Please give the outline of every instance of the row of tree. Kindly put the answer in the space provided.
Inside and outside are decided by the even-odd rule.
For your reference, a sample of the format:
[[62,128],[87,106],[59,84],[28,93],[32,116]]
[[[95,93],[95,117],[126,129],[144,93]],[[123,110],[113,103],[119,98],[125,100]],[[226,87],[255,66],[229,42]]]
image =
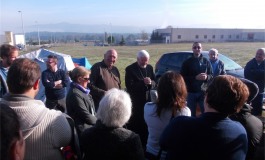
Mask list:
[[[151,35],[147,33],[144,31],[140,32],[142,33],[131,34],[133,33],[124,34],[112,33],[114,34],[104,33],[105,34],[99,33],[81,33],[61,32],[39,32],[41,43],[41,44],[52,43],[62,43],[73,42],[94,41],[99,41],[103,43],[119,45],[132,44],[137,40],[145,40],[143,41],[149,40],[151,44],[152,43],[161,43],[163,39],[162,36],[157,33],[157,32],[153,31]],[[38,44],[38,33],[36,32],[28,32],[30,33],[26,33],[26,38],[27,44],[36,45]]]

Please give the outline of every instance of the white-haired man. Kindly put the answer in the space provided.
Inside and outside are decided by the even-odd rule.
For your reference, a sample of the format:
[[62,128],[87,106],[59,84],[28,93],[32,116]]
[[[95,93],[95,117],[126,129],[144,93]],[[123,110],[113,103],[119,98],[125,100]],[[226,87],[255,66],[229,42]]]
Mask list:
[[151,101],[149,92],[151,88],[155,86],[155,76],[153,71],[153,67],[149,64],[148,64],[150,57],[149,53],[145,50],[142,50],[138,52],[137,57],[137,61],[130,65],[126,67],[125,72],[126,70],[125,77],[125,83],[127,91],[130,95],[132,100],[133,106],[133,110],[132,116],[127,126],[128,128],[129,129],[139,134],[141,138],[142,144],[145,148],[148,135],[147,127],[144,120],[144,107],[145,103]]
[[213,73],[213,77],[215,77],[219,75],[225,75],[226,73],[225,69],[224,68],[224,63],[220,60],[218,58],[218,50],[214,48],[213,48],[209,50],[209,58],[212,68]]

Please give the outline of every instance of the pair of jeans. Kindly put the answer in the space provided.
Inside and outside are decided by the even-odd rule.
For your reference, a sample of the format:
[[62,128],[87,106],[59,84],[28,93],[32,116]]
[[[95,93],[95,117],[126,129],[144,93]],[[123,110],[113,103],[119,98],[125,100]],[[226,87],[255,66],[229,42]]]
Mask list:
[[205,93],[201,91],[199,92],[193,93],[189,92],[188,94],[187,101],[187,105],[190,109],[191,111],[191,115],[192,117],[196,117],[196,111],[197,105],[199,105],[201,113],[205,112],[204,111],[204,97]]

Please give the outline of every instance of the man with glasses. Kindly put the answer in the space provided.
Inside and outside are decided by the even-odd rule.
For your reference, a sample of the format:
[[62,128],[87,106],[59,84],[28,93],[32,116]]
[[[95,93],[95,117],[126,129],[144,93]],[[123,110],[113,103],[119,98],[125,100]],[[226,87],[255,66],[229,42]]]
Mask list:
[[204,92],[202,89],[202,85],[207,82],[213,78],[213,74],[211,65],[207,58],[204,58],[201,53],[202,49],[202,45],[198,42],[194,42],[192,47],[193,55],[193,56],[189,58],[185,61],[183,62],[181,70],[181,74],[183,77],[185,81],[188,90],[187,105],[191,110],[191,114],[194,118],[196,115],[196,110],[197,104],[199,105],[201,113],[205,112],[204,111]]
[[47,68],[46,70],[42,72],[42,81],[44,88],[45,86],[46,103],[46,107],[52,109],[57,109],[63,112],[65,112],[66,108],[66,104],[65,99],[66,95],[66,91],[65,87],[67,86],[68,82],[68,78],[66,75],[65,71],[61,69],[58,69],[57,63],[58,61],[57,56],[53,55],[49,55],[47,60],[46,62]]

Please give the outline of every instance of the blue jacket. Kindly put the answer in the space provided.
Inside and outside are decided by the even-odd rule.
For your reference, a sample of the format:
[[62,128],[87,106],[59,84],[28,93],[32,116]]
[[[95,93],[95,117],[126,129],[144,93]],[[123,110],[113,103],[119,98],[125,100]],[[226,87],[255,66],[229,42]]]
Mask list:
[[246,65],[244,70],[244,74],[245,78],[250,80],[254,82],[258,85],[259,89],[259,93],[263,93],[264,92],[265,82],[265,59],[259,66],[255,58],[253,58],[253,59],[249,61]]
[[0,63],[0,98],[2,98],[8,91],[8,90],[7,81],[6,83],[8,69],[3,67],[2,64],[1,60]]
[[215,65],[212,63],[216,63],[211,61],[210,62],[212,66],[213,72],[213,77],[215,77],[219,75],[225,75],[226,73],[226,72],[224,68],[224,64],[221,60],[217,60],[217,65],[215,69],[214,69],[213,65]]
[[190,160],[198,159],[209,160],[245,160],[248,148],[248,144],[247,135],[246,131],[242,125],[238,122],[233,121],[226,116],[220,113],[206,112],[199,117],[195,117],[179,116],[173,119],[170,123],[164,130],[160,138],[160,145],[164,150],[168,151],[167,159]]

